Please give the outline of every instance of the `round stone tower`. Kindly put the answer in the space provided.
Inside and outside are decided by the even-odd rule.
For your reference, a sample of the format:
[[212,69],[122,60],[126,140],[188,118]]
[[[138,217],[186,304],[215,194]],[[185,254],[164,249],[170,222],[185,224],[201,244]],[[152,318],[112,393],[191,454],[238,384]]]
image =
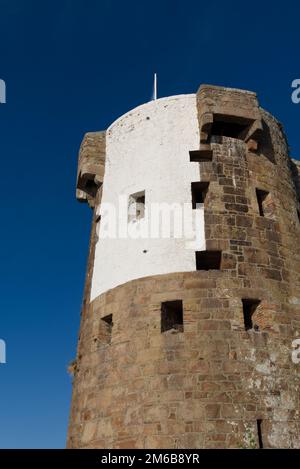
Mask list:
[[289,157],[287,142],[280,123],[260,107],[254,92],[202,85],[196,94],[163,98],[140,106],[121,117],[105,131],[86,134],[80,148],[76,196],[93,207],[93,219],[77,356],[71,367],[74,377],[68,444],[69,448],[300,448],[299,402],[300,344],[300,208],[299,204],[300,166]]

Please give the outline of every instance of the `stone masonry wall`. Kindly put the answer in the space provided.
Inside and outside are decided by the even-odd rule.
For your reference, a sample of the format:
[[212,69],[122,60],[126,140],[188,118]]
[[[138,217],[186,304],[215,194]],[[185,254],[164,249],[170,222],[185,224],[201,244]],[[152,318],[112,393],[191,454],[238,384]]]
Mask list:
[[300,205],[300,161],[298,160],[292,160],[291,163],[292,168],[292,172],[298,198],[298,205]]
[[[260,332],[244,331],[241,298],[253,294],[253,290],[244,285],[244,280],[233,277],[231,270],[163,275],[130,282],[100,296],[91,304],[81,332],[77,369],[75,375],[72,413],[68,447],[131,448],[189,448],[248,447],[251,438],[257,440],[256,419],[263,419],[263,439],[265,447],[299,447],[299,366],[291,362],[291,342],[300,318],[288,304],[285,311],[273,312],[274,305],[279,301],[279,295],[274,294],[276,281],[270,280],[272,290],[268,292],[256,285],[254,293],[262,299],[276,317],[270,328]],[[184,310],[184,333],[170,331],[160,334],[160,313],[161,301],[182,299]],[[113,323],[111,343],[104,341],[101,318],[113,313]]]
[[[205,231],[207,250],[222,250],[221,269],[169,274],[138,279],[117,287],[99,296],[90,304],[86,290],[74,378],[72,404],[68,440],[68,448],[239,448],[262,444],[266,448],[300,448],[299,398],[300,365],[292,362],[292,342],[300,333],[300,224],[297,212],[298,203],[286,141],[280,125],[269,113],[260,110],[263,130],[258,139],[258,146],[253,153],[244,141],[227,137],[211,140],[212,161],[201,162],[201,180],[210,182],[205,202]],[[174,329],[161,334],[161,302],[183,300],[183,332]],[[260,329],[245,330],[242,299],[260,300],[255,320]],[[269,193],[264,216],[260,216],[256,189]],[[101,319],[112,315],[112,328]],[[91,247],[89,270],[93,262]],[[261,439],[258,434],[258,422],[261,429]]]

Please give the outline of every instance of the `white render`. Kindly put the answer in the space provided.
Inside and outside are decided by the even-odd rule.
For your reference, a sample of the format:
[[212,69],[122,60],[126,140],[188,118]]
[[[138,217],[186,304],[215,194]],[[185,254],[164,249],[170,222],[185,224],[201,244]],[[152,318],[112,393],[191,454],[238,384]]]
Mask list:
[[[192,211],[191,200],[191,182],[200,180],[199,163],[190,162],[189,151],[199,149],[199,133],[196,102],[196,94],[169,97],[149,102],[134,109],[121,117],[110,126],[106,134],[106,158],[102,200],[98,212],[102,214],[99,237],[96,245],[91,294],[91,301],[103,292],[134,279],[155,275],[196,270],[195,250],[205,250],[204,219],[203,206]],[[113,239],[106,237],[107,227],[105,216],[107,204],[118,207],[120,196],[125,208],[125,219],[122,227],[139,230],[144,226],[153,203],[175,204],[189,204],[187,212],[193,219],[193,225],[197,227],[197,239],[193,241],[185,236],[153,239],[150,237],[133,239],[128,237],[122,239],[117,235]],[[144,219],[128,222],[128,215],[127,211],[129,196],[145,190],[146,214]],[[195,224],[196,213],[198,222]]]

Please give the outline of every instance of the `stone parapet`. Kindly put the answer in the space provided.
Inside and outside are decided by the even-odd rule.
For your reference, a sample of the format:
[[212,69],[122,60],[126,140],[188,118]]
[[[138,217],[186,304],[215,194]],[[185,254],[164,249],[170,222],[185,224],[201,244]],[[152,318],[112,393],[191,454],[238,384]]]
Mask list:
[[76,191],[76,196],[79,201],[83,202],[87,202],[92,206],[94,205],[94,201],[98,188],[102,186],[103,181],[105,164],[106,144],[106,131],[100,131],[98,132],[92,132],[86,133],[80,147],[78,162],[78,167]]

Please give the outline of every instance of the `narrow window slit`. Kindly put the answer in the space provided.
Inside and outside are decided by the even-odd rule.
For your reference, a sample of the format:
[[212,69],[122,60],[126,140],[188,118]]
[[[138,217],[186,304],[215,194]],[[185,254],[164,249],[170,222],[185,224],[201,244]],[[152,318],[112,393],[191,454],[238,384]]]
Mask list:
[[204,182],[198,181],[200,182],[192,182],[191,184],[192,198],[192,208],[195,209],[197,208],[197,204],[203,204],[205,201],[209,186],[209,182]]
[[253,329],[257,331],[259,330],[259,326],[256,323],[253,317],[253,316],[261,302],[260,300],[256,299],[242,299],[243,309],[244,322],[245,330],[249,330]]
[[256,194],[259,211],[260,216],[265,217],[270,219],[274,219],[275,211],[275,206],[272,198],[270,193],[264,190],[258,189],[256,189]]
[[256,421],[257,425],[257,431],[258,441],[259,449],[263,449],[264,445],[263,447],[262,429],[262,421],[263,420],[259,419]]
[[101,318],[100,331],[100,340],[104,342],[105,343],[110,344],[111,342],[112,331],[113,325],[113,316],[114,315],[110,314]]

